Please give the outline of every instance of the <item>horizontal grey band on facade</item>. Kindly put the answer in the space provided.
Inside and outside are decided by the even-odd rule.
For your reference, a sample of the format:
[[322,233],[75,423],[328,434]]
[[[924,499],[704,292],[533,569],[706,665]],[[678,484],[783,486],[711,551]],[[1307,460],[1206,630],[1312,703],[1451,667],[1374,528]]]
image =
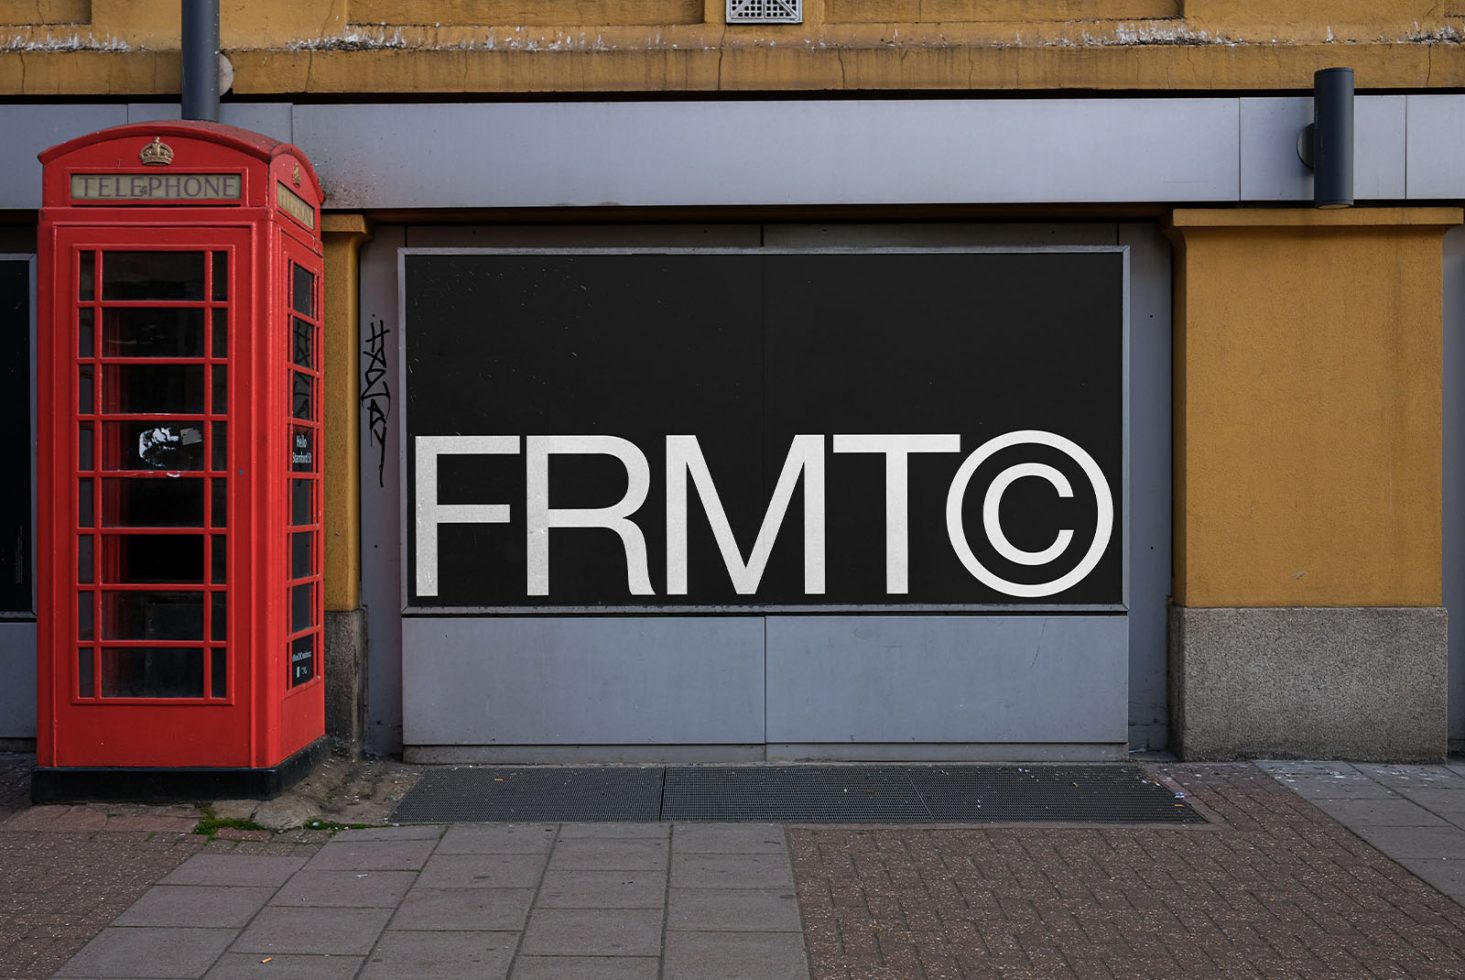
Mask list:
[[[327,207],[337,209],[689,206],[1311,202],[1311,174],[1296,157],[1297,135],[1312,116],[1311,98],[1201,98],[847,100],[346,104],[229,103],[222,107],[222,121],[294,142],[312,158],[328,190]],[[1441,200],[1465,197],[1465,95],[1362,96],[1357,100],[1355,181],[1357,200]],[[103,105],[0,105],[0,123],[9,138],[0,146],[0,209],[33,209],[40,204],[40,168],[35,154],[64,140],[104,127],[179,116],[175,105],[118,103]]]

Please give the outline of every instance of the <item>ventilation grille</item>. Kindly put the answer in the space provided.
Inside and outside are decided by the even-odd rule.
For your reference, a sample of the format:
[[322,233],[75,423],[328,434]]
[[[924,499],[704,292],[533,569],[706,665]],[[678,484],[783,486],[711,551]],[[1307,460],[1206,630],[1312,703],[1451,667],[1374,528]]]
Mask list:
[[726,15],[726,23],[733,24],[802,23],[802,0],[727,0]]

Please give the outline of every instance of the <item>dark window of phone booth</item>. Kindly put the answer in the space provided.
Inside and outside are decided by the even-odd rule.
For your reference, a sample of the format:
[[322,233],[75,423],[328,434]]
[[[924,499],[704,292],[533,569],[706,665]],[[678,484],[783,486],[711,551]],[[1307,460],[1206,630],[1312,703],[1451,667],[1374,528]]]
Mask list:
[[83,248],[73,252],[77,287],[74,301],[78,403],[76,441],[78,698],[191,700],[216,701],[229,698],[228,597],[228,503],[232,252],[228,249]]
[[320,435],[321,431],[321,363],[320,284],[317,274],[289,257],[293,250],[287,246],[287,360],[290,424],[290,450],[287,495],[288,500],[286,603],[288,635],[286,685],[292,689],[319,677],[322,632]]

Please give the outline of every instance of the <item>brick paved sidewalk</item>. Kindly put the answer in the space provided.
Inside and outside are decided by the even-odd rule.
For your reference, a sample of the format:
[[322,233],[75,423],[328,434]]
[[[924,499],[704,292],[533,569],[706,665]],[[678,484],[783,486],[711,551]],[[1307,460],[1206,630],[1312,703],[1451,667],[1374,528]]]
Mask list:
[[263,835],[267,840],[247,841],[208,838],[192,834],[201,814],[194,806],[145,806],[121,804],[28,807],[29,775],[34,758],[27,755],[0,754],[0,978],[47,978],[163,877],[198,852],[308,856],[330,837],[330,833],[305,831]]
[[924,980],[928,978],[1025,977],[1458,977],[1465,976],[1465,911],[1253,765],[1155,767],[1227,822],[1211,829],[947,829],[914,827],[866,830],[802,827],[788,830],[814,980]]
[[[347,833],[297,832],[209,843],[175,828],[189,819],[182,808],[36,808],[5,816],[22,798],[4,791],[7,757],[0,756],[0,976],[44,976],[98,934],[66,975],[304,975],[305,966],[331,975],[432,975],[440,967],[453,976],[576,977],[719,977],[765,980],[806,970],[815,978],[858,980],[1000,977],[1465,977],[1465,909],[1374,849],[1378,846],[1465,900],[1465,769],[1308,763],[1154,766],[1221,819],[1209,827],[792,827],[641,824],[528,828],[476,825]],[[168,936],[202,941],[208,962],[163,953]],[[803,935],[799,933],[781,835],[792,855]]]

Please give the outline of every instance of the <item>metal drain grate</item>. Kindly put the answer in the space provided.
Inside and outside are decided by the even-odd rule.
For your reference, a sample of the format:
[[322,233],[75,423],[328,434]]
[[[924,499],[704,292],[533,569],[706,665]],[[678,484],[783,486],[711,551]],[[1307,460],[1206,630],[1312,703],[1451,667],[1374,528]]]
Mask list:
[[613,821],[651,822],[659,819],[664,771],[661,767],[586,767],[454,768],[429,771],[401,801],[391,818],[397,822]]
[[814,823],[971,823],[1003,821],[1042,821],[1095,823],[1203,823],[1205,818],[1135,766],[1096,765],[1008,766],[976,765],[760,765],[754,766],[453,768],[429,772],[405,797],[391,818],[400,822],[489,821],[752,821]]
[[1157,822],[1171,823],[1204,822],[1204,817],[1134,766],[947,767],[914,767],[906,771],[929,810],[932,822],[1017,821],[1076,821],[1100,823]]
[[763,766],[759,767],[681,767],[668,769],[663,797],[662,818],[666,820],[770,821],[775,822],[925,822],[931,817],[902,768],[838,766]]

